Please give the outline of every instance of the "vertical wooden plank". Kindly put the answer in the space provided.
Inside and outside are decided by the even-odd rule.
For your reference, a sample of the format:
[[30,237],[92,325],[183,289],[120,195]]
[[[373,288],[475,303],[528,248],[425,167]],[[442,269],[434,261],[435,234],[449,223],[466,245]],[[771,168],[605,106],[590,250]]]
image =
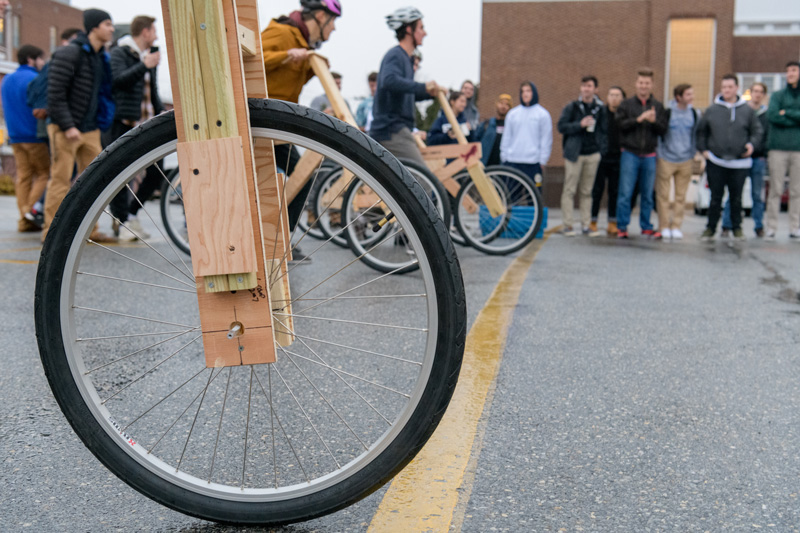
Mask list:
[[247,95],[251,98],[268,98],[267,84],[264,67],[263,56],[263,52],[261,42],[261,29],[259,25],[257,0],[236,0],[235,4],[238,14],[238,20],[240,25],[254,32],[255,36],[255,52],[253,56],[245,57],[243,62],[245,77],[245,83]]

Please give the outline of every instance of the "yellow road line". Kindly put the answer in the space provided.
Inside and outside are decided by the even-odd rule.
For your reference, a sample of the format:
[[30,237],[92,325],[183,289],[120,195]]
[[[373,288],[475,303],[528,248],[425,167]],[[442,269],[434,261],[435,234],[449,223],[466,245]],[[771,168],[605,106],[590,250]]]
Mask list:
[[7,264],[15,264],[34,265],[38,264],[38,260],[14,260],[0,259],[0,264],[4,263]]
[[42,247],[41,246],[37,246],[35,247],[20,248],[10,249],[0,249],[0,254],[3,253],[26,252],[33,251],[40,251]]
[[512,263],[504,273],[486,304],[479,314],[467,337],[464,358],[457,386],[450,404],[441,422],[429,441],[417,456],[392,482],[370,524],[369,532],[449,532],[459,500],[459,489],[464,490],[463,486],[465,475],[476,438],[483,440],[478,434],[478,428],[499,369],[508,332],[523,284],[539,250],[556,228],[547,232],[543,240],[531,243]]

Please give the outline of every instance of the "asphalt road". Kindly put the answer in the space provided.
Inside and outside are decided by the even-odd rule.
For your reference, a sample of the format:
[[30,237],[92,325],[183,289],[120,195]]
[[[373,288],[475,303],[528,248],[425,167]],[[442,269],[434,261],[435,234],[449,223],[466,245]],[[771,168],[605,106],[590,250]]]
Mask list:
[[[702,219],[688,216],[685,242],[657,243],[638,238],[625,242],[552,236],[540,252],[523,287],[514,315],[494,392],[486,406],[480,434],[457,513],[461,531],[699,531],[752,530],[797,531],[800,527],[800,437],[797,433],[800,373],[800,262],[800,245],[785,238],[787,219],[782,218],[784,232],[776,243],[757,242],[701,244],[694,239],[702,229]],[[3,371],[0,375],[0,400],[5,407],[0,418],[0,491],[4,531],[235,531],[171,511],[143,497],[105,470],[73,433],[52,397],[39,362],[31,313],[38,237],[15,234],[14,199],[1,197],[0,208],[0,281],[5,297],[1,310]],[[513,258],[490,258],[460,247],[459,251],[467,292],[469,318],[472,323]],[[385,489],[336,514],[277,531],[366,531],[385,493]],[[558,223],[558,215],[551,213],[551,226]],[[321,261],[303,268],[318,269]]]

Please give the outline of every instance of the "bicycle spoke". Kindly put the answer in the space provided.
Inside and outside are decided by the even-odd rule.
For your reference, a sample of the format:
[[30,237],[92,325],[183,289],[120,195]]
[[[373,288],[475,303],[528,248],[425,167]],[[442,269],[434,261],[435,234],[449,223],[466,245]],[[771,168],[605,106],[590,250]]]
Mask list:
[[196,329],[198,327],[179,323],[176,323],[132,315],[110,311],[78,306],[73,306],[73,309],[77,309],[82,310],[115,316],[117,316],[150,322],[179,327],[192,329]]
[[203,336],[198,334],[198,336],[171,354],[166,358],[147,371],[115,393],[101,402],[101,405],[105,405],[109,401],[139,381],[176,355],[195,342]]
[[146,351],[182,336],[192,331],[196,331],[200,326],[184,331],[171,337],[148,346],[121,357],[117,359],[94,368],[85,372],[84,375],[90,374],[96,371],[127,359],[133,356]]
[[77,274],[86,276],[112,280],[127,283],[135,284],[181,292],[192,294],[196,294],[196,290],[183,289],[179,288],[156,284],[127,279],[104,275],[93,273],[77,271]]
[[[157,250],[149,243],[141,237],[124,223],[114,216],[107,209],[103,212],[120,224],[120,226],[131,232],[139,241],[169,264],[182,275],[191,281],[196,281],[190,271],[189,273],[188,273],[179,267]],[[184,263],[182,264],[188,269]],[[168,244],[169,240],[167,240]]]
[[275,366],[276,373],[283,383],[289,393],[308,422],[314,432],[320,440],[320,441],[336,464],[338,468],[342,467],[315,426],[290,387],[280,372],[279,368]]
[[289,355],[289,354],[281,345],[277,345],[282,352],[286,355],[288,360],[295,366],[312,387],[319,394],[321,398],[328,406],[345,426],[364,448],[366,450],[369,448],[355,432],[323,394],[310,379],[306,374]]
[[155,166],[161,175],[164,180],[175,193],[178,197],[180,200],[182,204],[183,202],[183,197],[178,191],[164,173],[162,169],[156,164]]
[[138,421],[173,395],[186,385],[192,381],[207,369],[202,367],[197,373],[167,395],[128,424],[122,429],[125,431]]
[[[198,405],[198,407],[188,434],[177,466],[175,471],[178,472],[182,463],[190,439],[205,398],[208,389],[211,383],[214,374],[213,369],[209,375],[209,379],[205,387],[202,392],[202,396]],[[220,370],[217,375],[222,371]]]
[[128,338],[144,337],[166,335],[172,335],[177,334],[182,332],[180,331],[165,331],[163,332],[144,333],[138,334],[131,334],[111,336],[98,337],[86,338],[77,338],[75,342],[84,342],[104,340],[108,340]]
[[250,381],[248,395],[248,403],[244,444],[242,475],[241,488],[244,489],[246,465],[248,442],[251,409],[252,389],[252,385],[254,370],[253,366],[250,366]]
[[293,331],[293,336],[299,339],[333,346],[349,350],[377,356],[388,359],[419,366],[423,366],[421,363],[398,357],[367,350],[323,340],[299,335]]
[[222,407],[220,413],[220,417],[216,439],[210,468],[208,476],[208,483],[211,483],[218,447],[222,424],[227,401],[230,382],[232,371],[232,367],[229,367],[228,377],[225,390]]
[[400,326],[384,324],[363,322],[359,321],[353,321],[324,317],[304,315],[281,313],[275,312],[276,315],[315,320],[320,320],[341,323],[378,327],[402,330],[425,332],[429,330],[425,328],[418,328],[406,326]]
[[[172,244],[171,239],[168,238],[161,229],[161,227],[153,218],[142,202],[132,190],[128,184],[128,188],[136,201],[147,216],[148,218],[154,225],[161,236],[166,242],[172,251],[182,264],[187,273],[191,276],[192,281],[196,281],[191,269],[188,267],[183,258],[178,252]],[[158,167],[158,164],[152,165]]]
[[[337,296],[331,297],[309,298],[303,298],[295,301],[329,301],[334,299],[339,300],[358,300],[381,299],[421,298],[426,297],[428,294],[421,294],[393,295],[377,295],[355,296]],[[292,301],[287,299],[272,299],[271,302],[287,302]]]
[[[343,383],[387,423],[391,425],[391,422],[366,399],[347,382],[340,374],[340,373],[366,382],[404,396],[410,399],[410,396],[404,394],[389,388],[349,373],[348,372],[335,369],[330,365],[315,351],[304,342],[305,341],[300,340],[301,344],[307,348],[313,355],[319,359],[323,366],[331,370],[338,379]],[[290,330],[286,325],[279,321],[278,321],[285,329]],[[294,354],[304,359],[306,359],[298,354]]]
[[103,245],[95,242],[91,239],[87,239],[87,243],[88,242],[97,246],[100,248],[122,257],[132,262],[162,275],[180,283],[186,286],[191,288],[195,288],[194,286],[157,269],[132,258]]
[[[271,427],[272,445],[273,465],[275,486],[276,490],[278,488],[277,465],[277,460],[275,446],[275,441],[274,420],[275,412],[272,393],[272,379],[271,372],[272,365],[268,365],[268,376],[269,394],[268,401],[270,408],[270,419]],[[264,389],[259,380],[258,381],[260,386]]]

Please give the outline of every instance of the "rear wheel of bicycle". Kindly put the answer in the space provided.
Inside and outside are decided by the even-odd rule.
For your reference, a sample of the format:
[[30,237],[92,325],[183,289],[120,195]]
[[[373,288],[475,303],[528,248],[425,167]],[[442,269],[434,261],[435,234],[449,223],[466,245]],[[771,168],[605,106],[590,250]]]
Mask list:
[[[392,211],[366,183],[357,179],[348,189],[343,198],[342,220],[343,232],[352,251],[363,263],[380,272],[396,274],[405,274],[419,268],[413,243],[400,231]],[[450,200],[447,192],[439,181],[428,169],[409,161],[401,160],[401,162],[421,186],[439,213],[446,227],[450,227]]]
[[512,253],[522,248],[535,238],[541,227],[543,217],[541,196],[535,184],[527,175],[512,168],[501,166],[491,166],[485,168],[485,174],[499,194],[506,212],[495,217],[491,215],[475,185],[471,180],[463,184],[456,201],[455,222],[459,232],[471,246],[487,254],[494,255],[504,255]]
[[[329,116],[282,101],[250,101],[252,133],[315,151],[346,169],[369,186],[396,217],[395,234],[403,234],[417,252],[418,272],[404,277],[377,275],[348,252],[326,242],[306,254],[321,260],[267,273],[271,284],[291,281],[291,301],[273,300],[275,323],[291,328],[296,340],[288,347],[276,345],[277,363],[207,369],[200,330],[196,284],[188,259],[165,237],[118,248],[91,241],[92,228],[114,222],[107,205],[134,175],[177,150],[174,115],[164,113],[120,138],[92,163],[62,203],[45,242],[37,276],[35,300],[36,331],[43,366],[56,399],[76,433],[103,464],[132,487],[164,505],[193,516],[228,523],[277,524],[310,519],[349,505],[380,487],[408,463],[428,439],[443,414],[456,383],[464,346],[466,322],[463,284],[457,259],[443,223],[425,192],[395,158],[360,132]],[[161,231],[145,205],[138,219]],[[295,245],[304,237],[295,231],[291,241]]]
[[168,172],[163,180],[161,187],[160,202],[161,219],[168,236],[178,249],[187,254],[190,253],[186,223],[181,184],[180,183],[180,175],[177,168]]
[[[316,202],[313,198],[309,198],[306,203],[306,207],[301,213],[298,219],[299,232],[303,233],[307,233],[309,236],[319,240],[323,240],[327,239],[327,235],[323,232],[317,219],[314,206]],[[320,169],[320,173],[326,173],[336,168],[334,164],[326,160]],[[316,191],[311,191],[310,196],[315,195]]]
[[347,189],[351,181],[345,182],[341,180],[343,173],[342,167],[334,167],[325,172],[320,172],[319,178],[315,184],[310,195],[312,209],[317,227],[324,238],[343,248],[349,247],[343,229],[341,209],[343,196],[342,191]]

